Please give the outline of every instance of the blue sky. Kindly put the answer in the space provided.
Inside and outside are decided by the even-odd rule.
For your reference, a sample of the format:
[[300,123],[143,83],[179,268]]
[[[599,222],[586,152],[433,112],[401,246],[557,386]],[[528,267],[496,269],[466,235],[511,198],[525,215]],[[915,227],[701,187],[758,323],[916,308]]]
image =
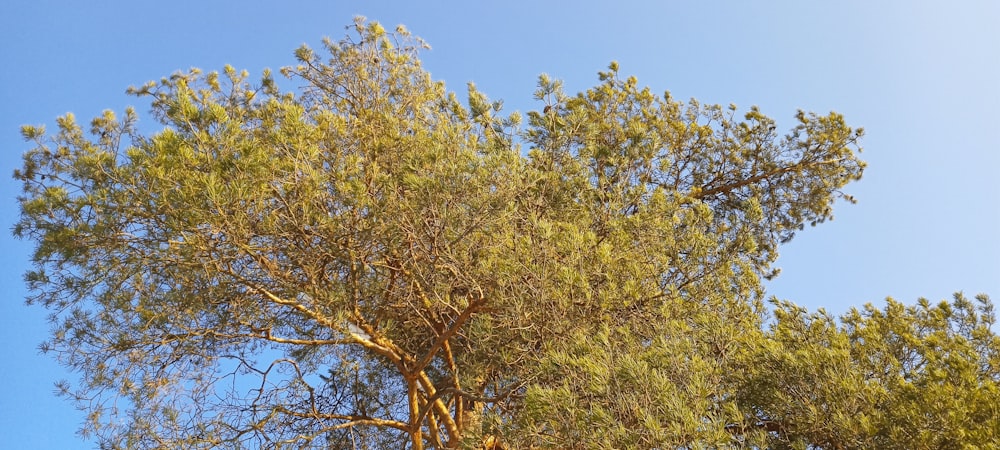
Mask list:
[[[778,120],[779,128],[791,126],[796,109],[842,112],[850,124],[866,128],[863,157],[870,163],[862,181],[848,188],[860,204],[838,206],[836,220],[803,232],[781,250],[782,275],[768,286],[771,294],[835,313],[889,296],[910,303],[921,297],[940,301],[956,291],[990,293],[1000,301],[1000,152],[997,145],[1000,111],[1000,3],[990,0],[946,2],[918,1],[706,1],[702,2],[606,1],[547,2],[511,0],[496,2],[175,1],[171,2],[97,1],[4,1],[0,13],[0,155],[0,222],[8,229],[18,216],[14,199],[20,187],[9,176],[29,146],[19,138],[20,124],[53,124],[56,117],[72,110],[83,122],[109,108],[118,111],[131,104],[144,113],[149,106],[123,94],[125,89],[193,66],[216,71],[227,63],[254,73],[294,63],[291,51],[304,42],[318,47],[322,36],[341,37],[355,15],[364,15],[389,27],[402,23],[434,47],[422,57],[428,70],[461,94],[470,80],[494,99],[504,99],[506,110],[538,109],[530,96],[542,71],[564,81],[573,93],[598,83],[595,74],[617,59],[624,75],[634,75],[657,91],[713,103],[757,106]],[[8,389],[0,399],[0,429],[9,448],[93,448],[74,434],[83,415],[53,395],[53,381],[73,377],[36,349],[48,332],[44,310],[24,306],[21,274],[27,268],[31,244],[0,236],[0,334],[4,363],[0,367],[0,384]],[[148,115],[142,125],[159,129]]]

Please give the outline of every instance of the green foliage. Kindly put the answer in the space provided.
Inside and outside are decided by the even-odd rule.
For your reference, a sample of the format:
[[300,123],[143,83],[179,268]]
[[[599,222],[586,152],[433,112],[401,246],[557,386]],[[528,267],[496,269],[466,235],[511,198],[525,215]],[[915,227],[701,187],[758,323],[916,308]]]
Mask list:
[[775,431],[768,439],[770,448],[803,448],[810,446],[827,449],[868,448],[910,449],[921,448],[994,448],[1000,435],[996,406],[1000,400],[999,339],[991,330],[995,320],[991,302],[984,296],[978,296],[975,303],[957,293],[953,302],[934,305],[923,299],[913,306],[905,306],[889,298],[883,310],[870,305],[849,312],[837,323],[823,312],[810,314],[786,301],[775,305],[775,321],[761,345],[748,352],[738,371],[746,377],[737,392],[742,403],[754,405],[753,421]]
[[997,346],[989,300],[937,305],[867,307],[837,320],[784,302],[765,307],[761,279],[772,275],[778,246],[804,227],[828,220],[844,186],[862,176],[857,143],[862,134],[837,114],[798,113],[792,130],[780,137],[773,121],[754,108],[747,112],[654,94],[611,64],[595,87],[571,97],[558,82],[543,74],[535,95],[543,110],[509,114],[470,83],[465,103],[428,75],[416,57],[425,44],[401,27],[391,34],[378,24],[358,19],[346,39],[296,51],[297,65],[279,71],[302,87],[295,93],[282,92],[268,70],[257,83],[232,67],[206,74],[195,69],[129,90],[147,100],[163,129],[148,136],[138,133],[132,109],[120,119],[108,111],[84,130],[70,114],[57,120],[57,133],[26,125],[21,134],[35,144],[14,176],[24,184],[15,235],[35,242],[34,268],[25,275],[34,302],[52,310],[53,336],[43,347],[80,374],[80,382],[59,384],[90,415],[83,431],[96,434],[104,448],[788,448],[949,447],[963,443],[986,446],[996,438]]

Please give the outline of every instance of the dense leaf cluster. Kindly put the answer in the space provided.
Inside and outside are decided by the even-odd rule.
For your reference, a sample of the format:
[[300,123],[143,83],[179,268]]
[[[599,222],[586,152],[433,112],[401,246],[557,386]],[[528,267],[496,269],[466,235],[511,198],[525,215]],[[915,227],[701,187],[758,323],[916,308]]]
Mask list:
[[779,136],[774,121],[753,107],[748,113],[655,94],[610,66],[591,90],[568,96],[559,82],[542,75],[535,96],[542,110],[508,115],[471,85],[464,103],[421,67],[417,54],[425,44],[400,27],[394,33],[359,19],[347,39],[297,51],[298,65],[280,71],[301,89],[283,93],[268,71],[256,85],[230,66],[220,74],[193,70],[130,90],[150,102],[161,132],[139,134],[132,109],[120,119],[108,111],[85,130],[68,114],[51,136],[40,127],[24,127],[24,137],[36,143],[15,175],[24,185],[15,235],[36,243],[29,301],[51,309],[54,335],[43,347],[80,374],[79,382],[61,387],[91,415],[83,428],[107,448],[930,448],[989,447],[1000,437],[997,340],[991,303],[984,297],[938,304],[867,306],[837,319],[783,302],[765,305],[761,279],[773,275],[778,246],[804,227],[828,220],[845,184],[860,178],[865,165],[857,156],[861,130],[848,127],[841,115],[798,113],[792,130]]

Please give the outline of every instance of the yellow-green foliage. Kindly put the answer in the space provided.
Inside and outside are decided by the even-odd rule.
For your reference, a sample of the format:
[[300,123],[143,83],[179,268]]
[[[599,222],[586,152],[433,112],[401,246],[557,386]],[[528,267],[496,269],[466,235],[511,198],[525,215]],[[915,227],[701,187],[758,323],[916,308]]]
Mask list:
[[764,306],[761,278],[773,275],[777,248],[805,226],[828,220],[844,186],[862,176],[858,130],[847,126],[840,115],[801,113],[785,135],[756,107],[746,112],[655,94],[611,64],[594,88],[568,96],[558,80],[542,75],[535,95],[541,110],[508,114],[470,83],[464,103],[422,68],[417,53],[427,45],[401,28],[392,33],[360,18],[349,37],[296,51],[297,65],[279,71],[300,89],[284,93],[268,70],[258,82],[229,66],[220,73],[189,70],[130,90],[149,102],[162,131],[139,134],[136,112],[104,113],[85,131],[71,114],[57,120],[57,132],[25,126],[21,134],[35,144],[14,176],[24,184],[15,234],[36,244],[29,301],[51,309],[55,330],[44,347],[81,377],[61,387],[89,413],[84,432],[96,434],[103,448],[453,448],[493,442],[508,448],[952,448],[962,443],[987,447],[996,438],[997,348],[988,301],[906,307],[898,303],[852,312],[839,321],[786,303]]

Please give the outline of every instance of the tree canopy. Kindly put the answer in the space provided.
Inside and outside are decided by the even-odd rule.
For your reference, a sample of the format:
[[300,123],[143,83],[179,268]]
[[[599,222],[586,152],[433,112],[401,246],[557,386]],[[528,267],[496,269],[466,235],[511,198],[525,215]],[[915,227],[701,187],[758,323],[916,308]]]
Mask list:
[[106,112],[84,128],[70,114],[58,119],[55,134],[27,125],[21,132],[35,144],[14,176],[24,184],[15,236],[35,242],[28,301],[51,310],[53,335],[42,347],[81,376],[59,387],[89,413],[83,432],[94,434],[103,448],[987,448],[1000,437],[1000,342],[993,332],[993,306],[985,296],[939,303],[867,305],[838,318],[765,297],[761,279],[774,276],[778,247],[805,227],[829,220],[836,200],[854,200],[841,189],[862,176],[858,130],[837,114],[796,113],[794,126],[783,136],[760,110],[683,102],[641,86],[612,63],[594,88],[567,95],[559,81],[543,75],[534,94],[540,110],[508,114],[470,83],[465,101],[431,78],[417,57],[425,44],[401,27],[392,32],[359,18],[346,38],[296,50],[297,65],[280,70],[298,89],[285,93],[268,71],[257,81],[229,66],[220,73],[184,72],[129,90],[151,103],[151,114],[164,128],[148,135],[138,131],[136,111]]

